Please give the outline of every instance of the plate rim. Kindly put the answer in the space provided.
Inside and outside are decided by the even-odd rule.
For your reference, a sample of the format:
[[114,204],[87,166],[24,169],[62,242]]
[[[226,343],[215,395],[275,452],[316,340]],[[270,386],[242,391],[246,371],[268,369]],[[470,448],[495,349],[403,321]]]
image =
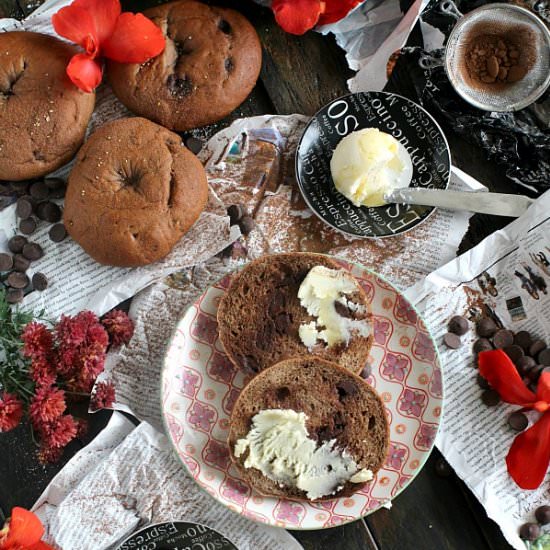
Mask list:
[[[262,521],[253,517],[248,517],[241,512],[232,508],[212,494],[193,475],[191,471],[180,455],[173,440],[165,418],[164,401],[164,379],[168,368],[167,363],[168,356],[167,352],[177,333],[179,325],[195,305],[209,290],[217,285],[225,278],[233,275],[246,267],[250,261],[236,267],[206,287],[204,291],[190,304],[179,318],[169,338],[163,358],[160,376],[160,385],[159,400],[163,430],[170,444],[171,450],[179,462],[184,468],[185,472],[200,489],[206,495],[231,512],[247,520],[252,521],[260,525],[293,531],[315,531],[336,528],[363,519],[385,507],[388,503],[392,504],[395,499],[413,482],[422,471],[436,446],[435,441],[440,429],[445,407],[445,378],[439,348],[430,328],[418,310],[397,286],[383,276],[359,263],[347,260],[338,256],[319,253],[306,253],[332,258],[340,264],[344,263],[375,276],[389,286],[411,306],[423,324],[433,344],[435,355],[434,363],[438,366],[441,373],[442,390],[440,400],[440,414],[435,437],[429,449],[406,485],[399,488],[395,494],[381,505],[360,515],[341,522],[336,525],[330,525],[313,527],[293,526],[282,526],[270,521]],[[336,497],[327,501],[331,502],[345,497]],[[271,257],[289,252],[276,254],[270,254]],[[290,502],[296,502],[295,500],[281,499]]]
[[438,207],[430,207],[429,213],[415,225],[409,228],[393,234],[379,235],[362,235],[346,231],[334,225],[323,217],[311,204],[304,192],[302,182],[299,176],[298,163],[299,151],[306,132],[314,121],[322,111],[335,102],[353,96],[361,94],[382,94],[387,96],[391,95],[399,98],[413,105],[423,111],[432,121],[442,135],[446,148],[449,159],[449,174],[444,190],[448,189],[451,181],[452,156],[448,141],[444,132],[441,126],[429,112],[424,107],[404,96],[393,92],[370,90],[356,92],[351,92],[335,98],[317,110],[308,120],[302,132],[296,148],[294,167],[296,180],[301,195],[310,210],[322,221],[330,227],[345,236],[360,239],[387,239],[404,235],[409,232],[420,226],[430,218],[436,211]]

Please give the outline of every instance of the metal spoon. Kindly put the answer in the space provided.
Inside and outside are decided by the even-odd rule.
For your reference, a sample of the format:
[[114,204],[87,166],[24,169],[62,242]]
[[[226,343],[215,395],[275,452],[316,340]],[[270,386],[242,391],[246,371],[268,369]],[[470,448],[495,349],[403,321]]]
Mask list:
[[453,210],[467,210],[472,212],[511,217],[520,217],[535,200],[523,195],[482,192],[469,192],[433,189],[415,188],[408,187],[393,190],[383,195],[386,203],[412,204],[430,206]]

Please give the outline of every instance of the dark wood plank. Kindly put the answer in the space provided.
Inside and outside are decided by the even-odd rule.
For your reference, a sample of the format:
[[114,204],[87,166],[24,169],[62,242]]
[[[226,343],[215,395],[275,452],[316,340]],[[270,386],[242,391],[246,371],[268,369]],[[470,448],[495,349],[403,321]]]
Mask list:
[[4,18],[6,17],[20,19],[24,16],[24,12],[20,7],[16,0],[0,0],[0,18]]
[[343,550],[378,550],[379,548],[363,521],[359,520],[340,527],[318,531],[291,531],[290,533],[301,543],[305,550],[325,550],[341,548]]

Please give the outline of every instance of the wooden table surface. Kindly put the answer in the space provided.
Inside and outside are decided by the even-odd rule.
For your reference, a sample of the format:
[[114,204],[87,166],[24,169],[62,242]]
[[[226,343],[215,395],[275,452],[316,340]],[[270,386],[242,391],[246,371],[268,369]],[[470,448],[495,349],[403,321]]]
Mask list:
[[[510,549],[496,525],[488,518],[478,501],[452,471],[445,477],[437,473],[442,460],[439,452],[434,450],[428,462],[409,488],[395,499],[391,510],[382,509],[361,520],[344,526],[322,531],[292,532],[306,549],[382,549],[386,550],[447,549]],[[249,98],[230,117],[210,128],[210,134],[239,117],[270,113],[288,114],[295,113],[312,114],[329,101],[347,92],[346,81],[351,75],[344,58],[344,53],[335,43],[334,39],[311,32],[301,38],[285,34],[275,23],[270,11],[247,0],[220,0],[213,3],[234,7],[246,15],[256,27],[264,47],[264,62],[260,80]],[[15,431],[0,435],[0,509],[6,516],[15,505],[31,507],[50,480],[69,458],[96,435],[108,421],[109,413],[104,411],[91,416],[89,433],[85,440],[71,443],[60,463],[45,467],[37,463],[28,426],[21,426]],[[513,184],[505,180],[497,165],[487,160],[483,152],[456,135],[451,128],[440,122],[445,130],[450,146],[454,164],[471,174],[494,191],[519,193]],[[508,219],[475,215],[460,250],[467,250],[492,232],[508,223]],[[0,17],[23,18],[40,4],[42,0],[0,0]],[[163,2],[152,0],[123,0],[123,9],[137,11]],[[415,28],[409,41],[418,44],[419,32]],[[408,90],[398,90],[404,96]]]

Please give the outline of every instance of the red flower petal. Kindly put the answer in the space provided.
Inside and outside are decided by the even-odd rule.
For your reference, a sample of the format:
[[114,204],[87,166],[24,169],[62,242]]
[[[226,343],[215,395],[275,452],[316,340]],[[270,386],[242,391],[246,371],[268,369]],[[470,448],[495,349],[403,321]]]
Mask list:
[[531,404],[536,401],[536,397],[534,393],[527,388],[521,378],[516,368],[508,356],[501,349],[481,352],[478,357],[479,372],[499,394],[502,400],[509,403],[522,405]]
[[160,28],[149,19],[142,14],[134,14],[126,12],[121,14],[117,20],[115,28],[111,36],[102,45],[103,54],[108,58],[121,63],[142,63],[158,55],[164,50],[165,44],[165,39]]
[[25,548],[39,542],[44,532],[44,528],[40,520],[34,513],[19,507],[14,507],[10,519],[8,535],[4,544],[6,548],[12,547],[17,548],[21,547]]
[[88,55],[94,57],[99,53],[99,40],[95,28],[94,20],[89,12],[81,7],[71,5],[61,9],[52,16],[52,24],[57,34],[83,47]]
[[550,413],[545,413],[533,426],[516,437],[508,454],[506,460],[508,471],[518,486],[524,489],[535,489],[539,487],[545,476],[550,462]]
[[318,23],[321,25],[333,23],[342,19],[355,7],[360,4],[363,0],[325,0],[325,6],[319,18]]
[[301,35],[315,26],[318,22],[321,11],[321,0],[274,0],[272,3],[272,8],[277,22],[286,32],[297,35]]
[[539,378],[536,395],[537,399],[545,402],[550,403],[550,372],[542,372]]
[[72,58],[67,67],[67,73],[72,82],[79,88],[85,92],[92,92],[100,83],[102,79],[102,69],[99,63],[89,56],[85,54],[75,54]]
[[117,19],[121,13],[121,6],[119,0],[75,0],[70,6],[81,8],[87,11],[93,21],[95,32],[99,42],[99,47],[113,33]]

